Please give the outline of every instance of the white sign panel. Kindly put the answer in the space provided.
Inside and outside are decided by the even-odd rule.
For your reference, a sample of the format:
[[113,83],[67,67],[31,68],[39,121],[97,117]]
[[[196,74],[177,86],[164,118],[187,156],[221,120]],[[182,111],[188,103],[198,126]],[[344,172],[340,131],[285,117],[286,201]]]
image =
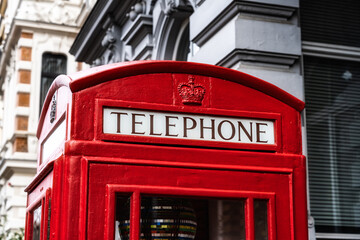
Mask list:
[[66,133],[66,121],[63,120],[55,130],[49,136],[44,142],[42,148],[42,160],[45,161],[49,158],[52,153],[56,150],[65,139]]
[[249,119],[232,117],[225,117],[206,115],[199,115],[164,112],[147,111],[131,109],[109,108],[103,108],[103,133],[108,134],[113,134],[141,136],[182,139],[243,143],[264,144],[266,145],[275,144],[274,121],[270,120]]

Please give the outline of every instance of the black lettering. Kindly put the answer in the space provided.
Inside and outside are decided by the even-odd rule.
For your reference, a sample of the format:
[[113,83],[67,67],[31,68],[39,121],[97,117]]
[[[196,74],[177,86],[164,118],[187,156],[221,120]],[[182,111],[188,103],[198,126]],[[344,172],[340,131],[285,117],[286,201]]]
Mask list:
[[200,138],[204,138],[204,129],[210,129],[211,131],[211,137],[212,135],[211,139],[215,139],[215,119],[211,119],[211,127],[205,127],[204,124],[204,119],[200,118]]
[[127,115],[127,113],[119,112],[112,112],[109,114],[116,114],[117,116],[117,133],[121,133],[121,115]]
[[[183,137],[187,137],[187,131],[190,130],[194,129],[197,125],[196,121],[193,118],[189,117],[184,117],[183,120],[184,128]],[[187,120],[191,120],[192,122],[192,126],[190,127],[188,127]]]
[[145,134],[145,132],[136,132],[136,126],[137,124],[142,125],[143,122],[141,120],[140,122],[136,121],[136,117],[138,116],[142,116],[145,117],[145,114],[140,114],[132,113],[132,134]]
[[260,140],[260,134],[262,133],[266,133],[266,131],[260,131],[260,126],[267,126],[267,124],[265,123],[256,123],[256,130],[257,142],[261,143],[265,143],[269,142],[267,140],[265,141]]
[[169,128],[171,127],[175,127],[177,125],[175,124],[170,124],[170,120],[171,118],[176,119],[178,119],[178,117],[170,116],[165,116],[166,127],[166,131],[165,136],[171,136],[176,137],[179,135],[177,134],[170,134]]
[[241,129],[242,129],[248,138],[252,143],[253,140],[253,135],[252,126],[252,122],[250,122],[250,133],[247,131],[243,124],[239,121],[238,120],[239,134],[239,141],[241,141]]
[[150,135],[159,136],[163,135],[161,134],[163,133],[154,133],[154,115],[150,115]]
[[[227,120],[224,120],[220,122],[218,126],[218,133],[221,138],[225,140],[231,140],[235,135],[235,127],[232,122],[231,122]],[[221,129],[222,131],[222,126],[225,122],[230,124],[232,131],[232,132],[229,138],[225,138],[223,135]]]

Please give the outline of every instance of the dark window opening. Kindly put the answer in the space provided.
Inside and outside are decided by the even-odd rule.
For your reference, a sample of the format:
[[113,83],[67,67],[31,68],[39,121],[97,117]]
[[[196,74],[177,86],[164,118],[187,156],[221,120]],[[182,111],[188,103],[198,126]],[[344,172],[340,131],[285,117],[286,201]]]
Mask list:
[[[192,198],[162,197],[144,196],[141,198],[140,235],[140,240],[158,239],[209,240],[225,239],[230,240],[245,240],[245,199],[214,199]],[[115,240],[128,240],[130,231],[130,198],[117,194],[116,207]],[[256,239],[267,240],[267,220],[262,219],[267,216],[267,200],[265,200],[265,208],[260,206],[254,211],[261,224],[256,224],[256,229],[263,232],[259,233]]]
[[67,73],[66,68],[67,70],[67,60],[66,56],[60,54],[44,53],[42,57],[41,83],[40,96],[40,109],[42,109],[43,104],[48,91],[53,81],[58,75]]
[[310,201],[311,213],[315,220],[315,227],[317,232],[338,233],[360,233],[360,125],[360,64],[355,62],[314,57],[304,57],[305,79],[305,91],[307,107],[306,112],[307,116],[308,160],[310,191]]

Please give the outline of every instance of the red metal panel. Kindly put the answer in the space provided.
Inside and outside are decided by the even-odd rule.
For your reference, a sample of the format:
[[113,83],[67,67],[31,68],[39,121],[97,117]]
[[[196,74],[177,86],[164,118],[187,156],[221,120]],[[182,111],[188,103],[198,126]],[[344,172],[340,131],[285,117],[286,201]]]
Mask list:
[[[233,115],[237,111],[245,117],[253,116],[263,118],[267,116],[278,115],[277,122],[282,124],[277,131],[277,140],[285,142],[285,145],[269,146],[265,146],[263,150],[275,149],[280,152],[301,153],[300,128],[300,117],[298,111],[286,104],[273,97],[267,95],[262,92],[233,82],[215,78],[205,77],[194,75],[195,79],[199,78],[203,78],[203,84],[206,90],[203,106],[189,106],[182,104],[177,88],[180,79],[184,79],[190,75],[183,74],[151,74],[149,75],[140,75],[118,79],[100,84],[94,87],[82,90],[74,94],[74,103],[79,103],[74,105],[73,112],[73,118],[82,120],[72,121],[72,138],[88,140],[93,139],[100,135],[112,138],[114,137],[107,134],[102,135],[102,131],[99,127],[102,122],[102,107],[105,99],[107,105],[116,107],[116,101],[121,106],[134,107],[138,109],[148,109],[152,107],[159,111],[196,112],[200,114],[205,114],[215,112],[219,114],[227,116],[226,114]],[[192,142],[188,141],[189,145],[197,145],[197,141]],[[171,140],[163,140],[162,143],[169,141],[169,144],[174,144]],[[98,129],[91,128],[95,123]],[[160,140],[152,139],[155,142]]]
[[[140,199],[141,193],[211,197],[239,197],[246,198],[247,238],[254,240],[253,209],[253,200],[257,198],[273,199],[268,204],[269,240],[307,240],[307,235],[305,159],[301,155],[301,125],[300,112],[304,106],[303,102],[271,84],[243,73],[225,68],[195,63],[163,61],[140,61],[99,67],[71,75],[58,77],[53,84],[46,99],[39,123],[38,134],[40,146],[54,130],[61,120],[66,119],[66,141],[42,162],[37,176],[27,189],[30,193],[28,199],[28,211],[32,209],[43,196],[38,190],[43,186],[52,186],[52,202],[51,239],[108,239],[113,237],[115,195],[116,191],[128,192],[131,196],[132,212],[132,224],[131,237],[137,239],[140,233],[138,227],[140,220]],[[209,142],[198,140],[192,140],[104,134],[102,128],[103,106],[177,113],[270,120],[275,121],[275,145],[262,145],[239,143]],[[205,94],[201,105],[185,105],[179,92],[180,86],[190,78],[194,78],[195,83],[200,85]],[[51,99],[55,92],[59,102],[54,123],[50,123],[49,116]],[[50,171],[52,175],[51,185],[47,176]],[[27,227],[31,218],[28,212]]]
[[70,86],[73,92],[76,92],[102,83],[111,80],[136,75],[156,73],[180,73],[193,74],[219,78],[228,80],[252,88],[257,89],[286,103],[299,111],[301,111],[304,107],[304,103],[290,94],[271,84],[253,76],[231,69],[206,64],[186,62],[166,61],[137,61],[135,62],[128,62],[112,64],[93,68],[85,71],[72,74],[69,76],[72,80]]
[[[91,234],[88,235],[88,239],[100,239],[103,235],[106,216],[103,210],[105,207],[109,211],[114,211],[114,206],[106,207],[104,198],[98,197],[105,195],[108,184],[113,184],[115,188],[122,188],[121,192],[129,192],[138,191],[149,194],[167,195],[220,197],[260,198],[268,198],[275,193],[276,206],[281,206],[276,213],[276,224],[273,224],[276,228],[278,239],[290,239],[293,229],[290,228],[290,208],[293,203],[288,200],[289,192],[287,186],[289,186],[288,176],[293,173],[283,174],[279,174],[259,172],[206,170],[183,168],[156,167],[129,165],[113,165],[92,163],[89,167],[89,209],[92,209],[88,213],[88,232],[91,228]],[[251,204],[248,204],[248,218],[251,222]],[[133,221],[137,222],[138,218],[133,215]],[[131,232],[138,235],[134,228]],[[115,224],[108,224],[109,228]],[[252,226],[248,231],[253,231]],[[196,182],[196,187],[192,184]]]

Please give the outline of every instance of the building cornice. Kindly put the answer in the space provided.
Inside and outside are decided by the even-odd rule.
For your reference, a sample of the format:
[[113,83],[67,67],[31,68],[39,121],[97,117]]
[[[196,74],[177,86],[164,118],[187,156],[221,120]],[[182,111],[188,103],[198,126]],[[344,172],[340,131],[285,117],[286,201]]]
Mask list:
[[114,23],[121,25],[124,20],[122,17],[126,16],[128,11],[133,3],[134,2],[130,0],[122,1],[120,4],[120,0],[111,0],[107,1],[97,1],[97,2],[88,17],[80,31],[71,47],[69,52],[74,55],[77,61],[84,61],[90,63],[95,59],[100,56],[105,49],[101,46],[101,42],[106,33],[109,26]]

